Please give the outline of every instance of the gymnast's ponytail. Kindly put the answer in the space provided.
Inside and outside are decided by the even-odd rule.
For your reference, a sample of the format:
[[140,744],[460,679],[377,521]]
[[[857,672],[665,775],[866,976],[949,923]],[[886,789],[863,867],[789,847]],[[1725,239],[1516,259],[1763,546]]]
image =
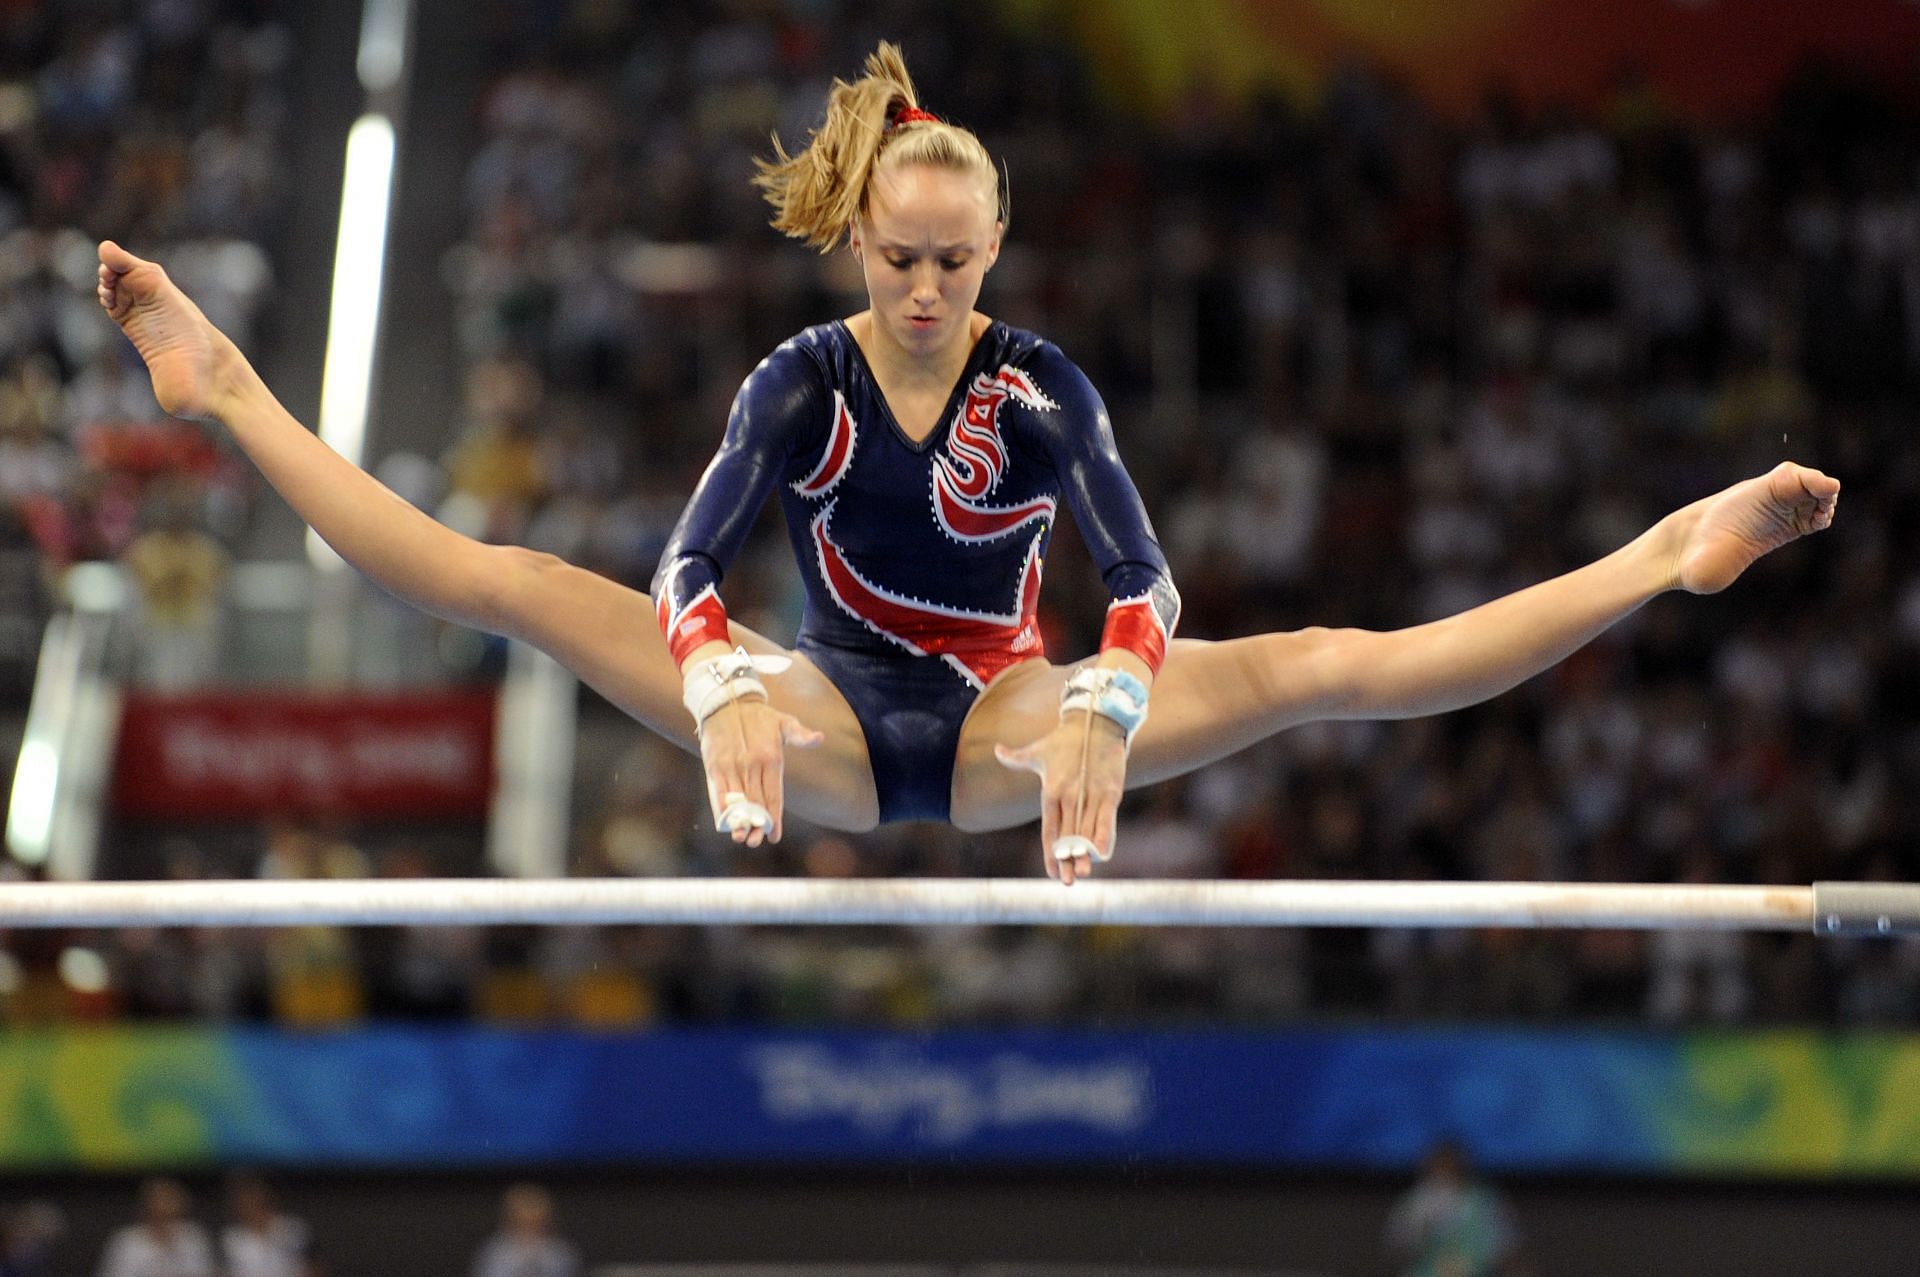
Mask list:
[[826,253],[836,246],[865,209],[869,185],[884,156],[886,164],[924,163],[980,174],[999,207],[999,176],[984,147],[971,132],[921,111],[900,47],[885,41],[866,60],[864,76],[852,83],[836,79],[829,96],[825,120],[798,154],[789,156],[776,136],[774,160],[757,160],[755,182],[775,211],[771,226]]

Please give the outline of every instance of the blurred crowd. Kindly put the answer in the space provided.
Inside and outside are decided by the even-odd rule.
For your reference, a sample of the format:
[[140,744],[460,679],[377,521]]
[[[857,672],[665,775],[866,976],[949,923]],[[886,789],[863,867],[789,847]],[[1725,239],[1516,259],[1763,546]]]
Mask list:
[[[0,1273],[8,1277],[54,1277],[55,1273],[92,1272],[99,1277],[321,1277],[333,1270],[327,1262],[327,1237],[316,1237],[306,1221],[284,1209],[273,1186],[257,1175],[239,1172],[226,1178],[221,1225],[207,1228],[190,1188],[179,1179],[154,1177],[139,1184],[136,1218],[111,1232],[93,1265],[84,1267],[62,1211],[44,1198],[0,1208]],[[480,1241],[465,1270],[473,1277],[577,1277],[582,1270],[578,1248],[558,1230],[553,1196],[541,1185],[523,1181],[507,1187],[502,1197],[497,1229]]]
[[[880,24],[857,2],[718,6],[687,2],[484,7],[476,14],[494,58],[465,187],[468,232],[443,261],[463,381],[444,456],[397,471],[455,527],[552,551],[643,588],[745,371],[790,333],[862,306],[850,263],[778,241],[747,179],[771,132],[798,144],[839,75],[884,37],[902,41],[927,107],[974,128],[1011,173],[1012,225],[982,308],[1057,341],[1100,388],[1186,600],[1183,634],[1207,638],[1314,625],[1403,627],[1458,611],[1613,550],[1667,512],[1788,456],[1840,474],[1848,487],[1836,531],[1763,561],[1727,596],[1660,600],[1560,667],[1486,706],[1431,721],[1311,726],[1128,801],[1110,876],[1752,882],[1920,878],[1920,569],[1897,552],[1920,532],[1920,453],[1907,444],[1920,374],[1920,126],[1914,103],[1832,67],[1806,66],[1762,118],[1686,122],[1630,73],[1595,107],[1539,109],[1492,92],[1472,119],[1449,120],[1365,65],[1339,70],[1317,101],[1227,100],[1199,83],[1165,119],[1140,120],[1105,102],[1081,53],[1024,32],[995,32],[983,58],[980,11],[926,3]],[[1920,945],[1712,934],[1107,930],[344,932],[278,934],[139,933],[90,938],[117,1013],[353,1018],[385,1008],[505,1019],[940,1022],[1242,1020],[1343,1013],[1909,1024],[1920,1011]],[[781,847],[746,851],[712,839],[694,763],[656,741],[620,736],[576,837],[580,874],[1039,875],[1038,837],[911,826],[849,840],[796,826]],[[1106,599],[1085,553],[1063,526],[1050,559],[1042,619],[1056,657],[1092,650]],[[764,632],[792,634],[800,600],[789,551],[767,521],[726,581],[730,611]],[[268,39],[236,29],[193,45],[245,91]],[[143,1003],[120,973],[170,968],[184,973],[172,995]],[[125,362],[95,349],[59,366],[73,404],[90,369]],[[70,460],[72,422],[56,411],[31,441]],[[11,234],[66,244],[23,212]],[[16,985],[59,957],[53,945],[17,967]],[[16,136],[57,155],[46,125]],[[146,136],[112,118],[116,148]]]
[[[214,1226],[187,1181],[158,1175],[138,1183],[133,1218],[97,1239],[80,1235],[61,1210],[45,1198],[0,1205],[0,1273],[7,1277],[50,1277],[88,1271],[100,1277],[322,1277],[341,1270],[328,1257],[345,1239],[314,1225],[283,1203],[279,1189],[258,1174],[240,1171],[224,1177]],[[1527,1277],[1539,1270],[1524,1245],[1514,1210],[1498,1186],[1479,1173],[1462,1147],[1446,1141],[1424,1158],[1418,1178],[1394,1201],[1382,1239],[1395,1271],[1407,1277]],[[500,1194],[495,1226],[461,1263],[448,1255],[436,1271],[464,1271],[471,1277],[577,1277],[585,1270],[581,1246],[568,1236],[554,1192],[534,1181],[509,1183]],[[764,1265],[755,1272],[820,1271],[816,1265]],[[350,1239],[364,1246],[369,1239],[361,1234]]]
[[252,349],[269,314],[273,253],[288,203],[286,71],[292,51],[287,31],[266,2],[17,4],[0,11],[0,612],[0,696],[23,703],[46,610],[67,568],[81,561],[122,560],[138,591],[141,621],[158,641],[142,649],[142,674],[164,687],[192,684],[209,674],[224,565],[242,528],[250,485],[243,470],[196,425],[167,419],[157,408],[140,362],[92,297],[96,239],[109,234],[158,258],[243,348]]
[[[972,58],[980,15],[921,5],[909,22],[846,5],[777,6],[779,18],[725,18],[698,4],[493,12],[498,72],[480,103],[483,138],[468,170],[469,235],[446,259],[470,395],[446,468],[495,530],[643,586],[744,371],[784,336],[862,305],[850,264],[777,241],[746,178],[770,131],[798,144],[828,87],[883,36],[903,41],[927,106],[976,129],[1011,173],[1012,227],[982,307],[1057,340],[1099,386],[1184,591],[1184,633],[1207,638],[1316,624],[1400,627],[1454,612],[1608,552],[1672,509],[1788,456],[1829,468],[1849,485],[1840,531],[1766,561],[1722,599],[1663,599],[1561,668],[1486,707],[1433,722],[1311,727],[1131,802],[1110,874],[1807,883],[1818,878],[1911,878],[1920,742],[1915,722],[1920,573],[1896,555],[1920,516],[1920,455],[1906,444],[1920,371],[1920,140],[1913,106],[1832,68],[1806,67],[1762,118],[1711,126],[1684,121],[1630,73],[1598,107],[1530,109],[1492,92],[1472,120],[1444,120],[1384,75],[1350,65],[1311,103],[1223,100],[1200,83],[1166,120],[1135,120],[1102,101],[1079,53],[1005,32],[992,59]],[[1016,933],[891,936],[866,946],[814,935],[703,937],[700,990],[735,964],[766,973],[747,987],[880,1015],[1269,1014],[1387,1005],[1409,1013],[1901,1020],[1920,1010],[1920,949],[1702,935]],[[702,822],[691,764],[647,743],[617,766],[580,853],[585,872],[1038,873],[1032,831],[978,839],[918,827],[854,840],[801,836],[777,856],[715,850],[687,832]],[[1051,554],[1042,616],[1056,654],[1090,650],[1106,600],[1084,552],[1064,533]],[[726,583],[734,615],[791,634],[799,601],[788,549],[766,526]]]

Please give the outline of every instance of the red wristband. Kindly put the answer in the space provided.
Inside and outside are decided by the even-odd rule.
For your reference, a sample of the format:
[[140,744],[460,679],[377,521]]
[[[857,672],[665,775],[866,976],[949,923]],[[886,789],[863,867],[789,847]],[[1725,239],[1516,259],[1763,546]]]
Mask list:
[[1157,675],[1165,658],[1169,636],[1150,595],[1142,595],[1135,598],[1115,601],[1108,610],[1100,644],[1101,651],[1118,648],[1130,651],[1146,663],[1152,673]]
[[670,601],[664,592],[657,605],[658,620],[676,665],[683,663],[690,653],[709,642],[730,643],[727,614],[713,587],[708,585],[677,612],[669,613]]

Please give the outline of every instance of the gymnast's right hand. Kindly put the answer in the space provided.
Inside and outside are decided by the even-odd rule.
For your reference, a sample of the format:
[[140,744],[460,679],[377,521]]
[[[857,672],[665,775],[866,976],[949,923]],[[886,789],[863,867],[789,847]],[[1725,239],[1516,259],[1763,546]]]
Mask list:
[[176,417],[215,421],[247,365],[235,346],[168,277],[158,264],[136,257],[110,240],[100,243],[97,295],[103,307],[132,342],[150,371],[156,397],[163,410]]
[[730,834],[734,842],[756,847],[764,841],[780,842],[783,830],[784,748],[811,748],[823,743],[824,735],[756,697],[744,698],[715,710],[701,725],[700,746],[716,829]]

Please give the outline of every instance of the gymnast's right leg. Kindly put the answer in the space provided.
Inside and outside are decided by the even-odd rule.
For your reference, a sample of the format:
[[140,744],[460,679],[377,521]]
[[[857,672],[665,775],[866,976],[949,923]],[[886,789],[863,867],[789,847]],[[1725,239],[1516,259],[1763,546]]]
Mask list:
[[[546,554],[509,547],[504,553],[516,563],[501,603],[501,631],[545,651],[620,708],[685,751],[700,755],[693,719],[681,701],[682,680],[655,619],[649,596]],[[730,638],[753,655],[791,657],[791,668],[763,679],[771,706],[825,737],[817,747],[784,751],[786,806],[815,823],[846,831],[864,831],[878,823],[878,802],[863,730],[843,695],[812,661],[730,621]]]
[[[691,718],[680,702],[682,679],[658,629],[649,597],[545,554],[482,543],[459,535],[408,504],[322,442],[284,409],[241,353],[167,277],[161,268],[109,242],[101,244],[98,299],[146,361],[159,404],[169,414],[220,424],[283,498],[346,561],[398,599],[445,620],[526,641],[553,656],[623,709],[683,748],[698,752]],[[826,736],[819,748],[792,751],[783,773],[793,809],[818,823],[849,830],[867,829],[877,821],[878,806],[862,731],[847,702],[811,662],[796,655],[791,670],[767,681],[772,705]],[[733,637],[756,653],[792,655],[737,625]]]

